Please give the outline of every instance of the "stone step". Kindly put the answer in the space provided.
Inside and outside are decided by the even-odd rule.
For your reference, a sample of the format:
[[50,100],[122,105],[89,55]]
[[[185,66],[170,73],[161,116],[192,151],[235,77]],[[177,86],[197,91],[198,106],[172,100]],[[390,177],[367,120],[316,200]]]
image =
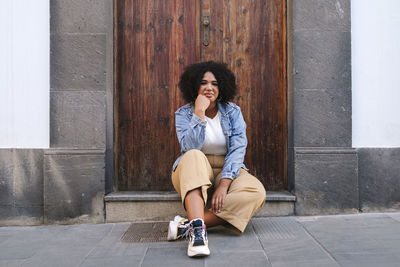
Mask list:
[[[183,208],[181,202],[180,197],[176,192],[144,191],[120,191],[118,192],[113,192],[105,196],[106,216],[106,222],[132,222],[155,221],[168,221],[176,215],[187,216]],[[264,206],[255,214],[256,217],[279,216],[285,216],[294,215],[294,204],[296,197],[288,191],[267,191],[266,202]]]

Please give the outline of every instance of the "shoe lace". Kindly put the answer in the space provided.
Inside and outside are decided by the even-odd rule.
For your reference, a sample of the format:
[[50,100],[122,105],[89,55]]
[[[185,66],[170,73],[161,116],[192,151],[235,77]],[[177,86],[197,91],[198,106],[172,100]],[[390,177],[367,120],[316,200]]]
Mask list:
[[193,232],[194,241],[202,241],[203,239],[202,235],[203,231],[203,226],[196,226],[198,227],[194,227],[188,230]]
[[186,240],[189,238],[190,234],[190,227],[186,227],[186,228],[182,236],[183,238],[184,236]]

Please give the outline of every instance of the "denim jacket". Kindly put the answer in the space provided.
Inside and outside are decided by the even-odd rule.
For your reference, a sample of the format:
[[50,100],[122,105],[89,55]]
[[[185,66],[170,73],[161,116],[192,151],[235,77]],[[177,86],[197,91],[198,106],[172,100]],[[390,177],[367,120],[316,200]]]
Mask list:
[[[222,170],[222,174],[221,178],[229,178],[233,180],[238,176],[240,168],[248,170],[243,163],[247,145],[246,128],[246,124],[240,109],[236,104],[230,102],[226,103],[217,102],[218,108],[221,114],[221,127],[226,139],[227,149],[227,154],[225,157],[225,162]],[[205,137],[205,130],[207,122],[194,114],[194,105],[190,103],[178,109],[175,113],[175,119],[176,131],[182,154],[180,156],[175,162],[172,169],[175,170],[180,160],[184,153],[192,149],[196,149],[200,150],[203,144]]]

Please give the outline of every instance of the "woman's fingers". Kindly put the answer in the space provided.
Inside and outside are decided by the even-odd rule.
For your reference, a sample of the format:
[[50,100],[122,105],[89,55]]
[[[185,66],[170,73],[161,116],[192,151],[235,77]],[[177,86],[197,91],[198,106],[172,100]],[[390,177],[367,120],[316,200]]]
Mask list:
[[219,213],[219,211],[220,213],[224,203],[224,195],[219,195],[217,198],[215,204],[216,202],[215,207],[215,212]]
[[219,209],[218,207],[218,212],[220,212],[223,206],[224,202],[224,196],[222,196],[220,200]]
[[215,191],[217,192],[213,195],[211,202],[211,209],[214,211],[212,212],[218,213],[220,212],[224,204],[225,200],[226,194],[219,192]]
[[219,200],[218,195],[214,195],[212,201],[212,209],[214,213],[217,213],[218,211],[219,204]]
[[211,207],[214,213],[215,212],[216,214],[217,210],[217,201],[215,193],[214,196],[212,198]]

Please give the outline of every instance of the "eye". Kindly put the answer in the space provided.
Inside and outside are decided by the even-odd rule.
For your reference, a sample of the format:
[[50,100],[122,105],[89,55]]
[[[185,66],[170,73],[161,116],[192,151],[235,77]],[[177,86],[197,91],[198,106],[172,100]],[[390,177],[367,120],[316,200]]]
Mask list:
[[206,81],[201,81],[200,85],[201,83],[203,85],[207,83]]
[[218,83],[217,82],[213,82],[213,85],[218,86]]

